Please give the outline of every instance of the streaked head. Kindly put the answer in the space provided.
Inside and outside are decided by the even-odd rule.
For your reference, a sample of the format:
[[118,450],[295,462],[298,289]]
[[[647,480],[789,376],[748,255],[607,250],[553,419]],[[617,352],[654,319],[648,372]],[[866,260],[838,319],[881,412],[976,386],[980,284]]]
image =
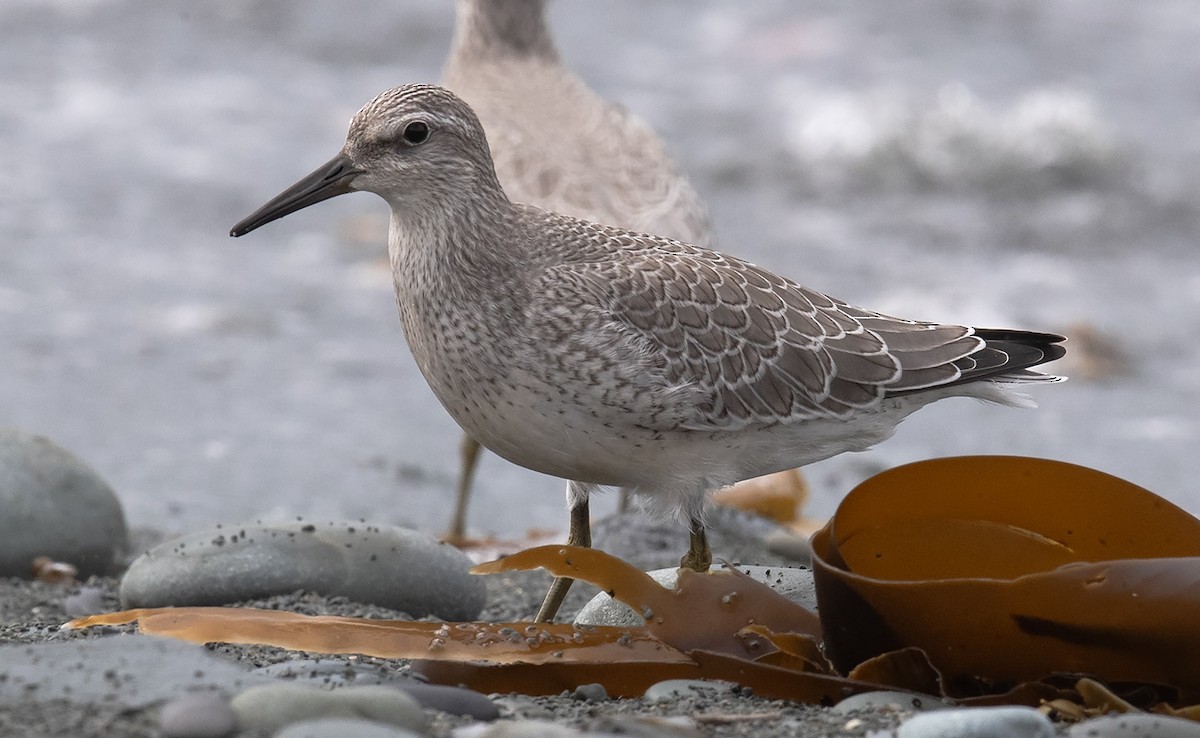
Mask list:
[[474,197],[503,197],[494,169],[482,125],[468,105],[446,89],[431,85],[407,85],[385,91],[364,106],[351,120],[345,145],[335,157],[290,187],[233,227],[230,236],[241,236],[269,222],[332,197],[356,191],[369,191],[381,196],[398,211],[443,206]]

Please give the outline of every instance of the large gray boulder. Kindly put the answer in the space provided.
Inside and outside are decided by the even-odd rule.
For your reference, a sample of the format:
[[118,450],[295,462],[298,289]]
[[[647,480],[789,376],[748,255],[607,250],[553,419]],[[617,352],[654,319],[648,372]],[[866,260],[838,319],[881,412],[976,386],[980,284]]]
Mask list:
[[45,437],[14,429],[0,429],[0,576],[31,577],[33,560],[42,556],[74,565],[81,577],[112,573],[120,565],[128,547],[128,532],[121,504],[111,488],[95,471],[77,457]]

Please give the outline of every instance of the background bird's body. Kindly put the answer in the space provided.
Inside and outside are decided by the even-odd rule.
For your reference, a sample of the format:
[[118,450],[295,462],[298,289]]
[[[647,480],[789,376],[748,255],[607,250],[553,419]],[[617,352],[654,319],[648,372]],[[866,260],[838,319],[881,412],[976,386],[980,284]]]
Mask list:
[[[704,245],[712,242],[712,229],[707,212],[696,191],[677,169],[654,131],[624,108],[604,99],[563,64],[546,21],[546,0],[457,0],[455,35],[442,82],[468,103],[477,114],[487,135],[497,176],[512,201],[526,203],[571,216]],[[479,447],[470,435],[464,439],[456,505],[446,539],[457,542],[466,538],[466,514]]]
[[581,218],[706,246],[712,241],[712,229],[704,204],[666,152],[662,142],[645,123],[620,106],[602,98],[563,64],[546,25],[544,0],[459,0],[455,36],[442,83],[473,107],[487,135],[499,179],[510,199]]

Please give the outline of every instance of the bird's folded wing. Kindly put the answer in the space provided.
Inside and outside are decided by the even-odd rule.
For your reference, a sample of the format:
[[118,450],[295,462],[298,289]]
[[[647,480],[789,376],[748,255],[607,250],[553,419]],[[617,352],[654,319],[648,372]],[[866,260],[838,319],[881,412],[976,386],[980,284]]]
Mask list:
[[659,242],[636,258],[628,250],[622,260],[589,266],[590,277],[606,284],[613,332],[649,355],[665,386],[675,389],[683,426],[699,430],[729,430],[816,418],[840,418],[877,405],[886,394],[918,390],[956,382],[962,375],[961,361],[984,346],[968,327],[907,321],[857,309],[750,264],[713,252],[676,243],[664,250]]

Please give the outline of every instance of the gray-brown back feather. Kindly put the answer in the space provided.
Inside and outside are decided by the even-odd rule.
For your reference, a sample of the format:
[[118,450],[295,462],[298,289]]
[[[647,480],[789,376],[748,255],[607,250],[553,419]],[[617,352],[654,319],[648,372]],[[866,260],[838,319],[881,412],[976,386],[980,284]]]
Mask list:
[[600,226],[546,213],[541,216],[559,262],[549,267],[541,283],[572,284],[606,312],[617,334],[633,334],[666,386],[693,405],[682,425],[698,430],[717,430],[795,422],[815,418],[843,418],[880,405],[884,398],[991,378],[1028,380],[1043,376],[1021,370],[1061,356],[1058,336],[1017,331],[995,331],[901,319],[854,307],[739,259],[683,243]]

